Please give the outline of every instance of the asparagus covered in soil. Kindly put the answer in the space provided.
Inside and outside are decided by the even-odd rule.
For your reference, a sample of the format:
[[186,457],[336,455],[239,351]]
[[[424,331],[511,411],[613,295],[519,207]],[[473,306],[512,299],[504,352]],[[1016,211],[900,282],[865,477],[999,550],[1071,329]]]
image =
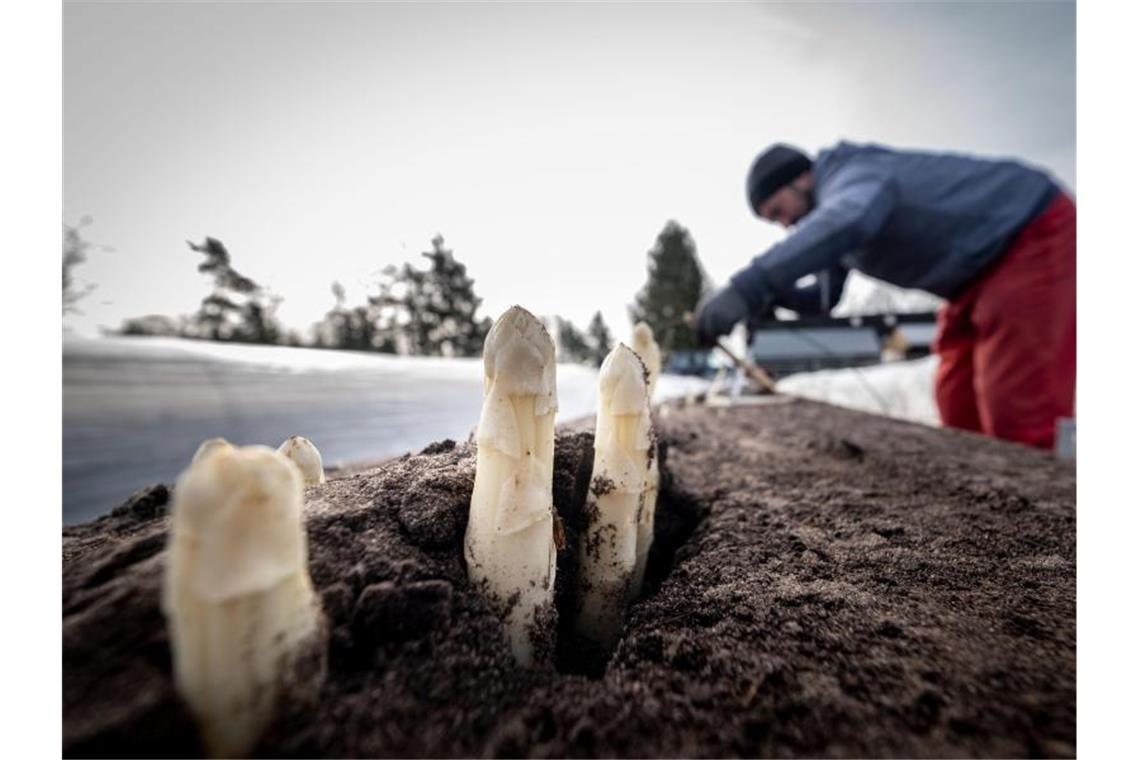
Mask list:
[[587,525],[579,549],[580,575],[576,626],[579,634],[609,650],[620,633],[626,605],[638,592],[637,579],[639,519],[645,504],[653,433],[650,419],[644,366],[636,354],[624,344],[619,344],[605,359],[599,373],[599,401],[595,437],[595,454],[590,489],[586,504]]
[[299,470],[280,454],[265,446],[234,447],[227,444],[202,454],[180,478],[175,489],[162,603],[169,625],[176,688],[197,720],[205,751],[214,756],[242,756],[251,751],[283,699],[298,699],[312,695],[324,677],[324,622],[308,571],[306,537],[301,518],[302,486]]
[[[638,518],[637,556],[633,586],[639,591],[643,582],[647,558],[653,538],[656,507],[659,490],[659,465],[655,449],[650,449],[650,465],[647,474],[646,496]],[[649,400],[651,404],[654,397],[656,383],[662,368],[661,352],[650,327],[645,321],[637,323],[633,330],[633,349],[641,359],[646,369]]]
[[632,587],[634,596],[640,593],[643,583],[648,556],[654,537],[656,508],[658,499],[660,475],[654,440],[651,444],[649,452],[650,460],[646,474],[646,482],[643,499],[639,511],[637,521],[637,542],[635,566]]
[[304,484],[306,487],[326,482],[322,460],[319,451],[311,441],[304,437],[295,435],[290,437],[279,446],[278,451],[294,463],[300,470]]
[[484,401],[477,432],[477,467],[465,540],[465,553],[469,577],[491,601],[505,622],[512,651],[520,665],[529,666],[549,656],[555,611],[553,603],[556,560],[552,492],[555,412],[557,408],[554,344],[542,323],[527,310],[515,305],[497,319],[486,338],[484,348]]

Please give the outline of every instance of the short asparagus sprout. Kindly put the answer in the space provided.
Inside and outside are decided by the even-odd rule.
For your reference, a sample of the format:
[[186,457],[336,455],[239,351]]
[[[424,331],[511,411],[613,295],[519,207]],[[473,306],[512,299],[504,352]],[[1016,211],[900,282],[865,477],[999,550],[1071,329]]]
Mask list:
[[325,626],[307,568],[306,537],[301,517],[302,488],[299,470],[281,455],[265,446],[219,447],[191,465],[176,484],[162,603],[168,621],[176,687],[197,720],[205,749],[212,756],[247,756],[283,700],[311,697],[324,677]]
[[294,463],[300,471],[306,487],[326,482],[321,456],[318,450],[310,440],[301,436],[292,436],[281,444],[278,451]]
[[218,450],[232,448],[232,446],[226,439],[219,437],[206,439],[201,443],[192,459],[192,464],[196,463],[206,456]]
[[595,435],[595,454],[590,489],[586,503],[587,524],[581,539],[577,629],[580,634],[608,650],[620,633],[626,605],[639,591],[635,584],[638,553],[639,518],[644,508],[653,434],[650,417],[644,367],[637,355],[624,344],[619,344],[604,360],[599,373],[599,403]]
[[477,449],[476,473],[465,540],[465,553],[469,578],[483,590],[505,621],[512,651],[519,664],[530,666],[549,653],[554,613],[553,603],[556,560],[552,498],[554,422],[557,405],[554,343],[540,321],[524,308],[513,306],[496,320],[484,343],[484,402],[476,435]]
[[651,404],[654,397],[657,380],[661,372],[662,364],[661,354],[659,346],[655,340],[652,329],[645,321],[637,323],[633,330],[632,347],[644,364],[648,374],[648,393]]

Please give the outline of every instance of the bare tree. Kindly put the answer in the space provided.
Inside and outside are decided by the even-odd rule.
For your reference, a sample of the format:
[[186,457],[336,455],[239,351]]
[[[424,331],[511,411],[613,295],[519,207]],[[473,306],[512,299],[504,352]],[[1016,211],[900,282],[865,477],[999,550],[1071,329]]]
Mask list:
[[92,223],[91,217],[83,216],[77,225],[63,224],[62,298],[62,310],[64,315],[71,313],[81,313],[75,304],[91,293],[97,286],[88,283],[79,289],[76,285],[74,271],[77,266],[85,262],[92,244],[81,236],[81,230]]

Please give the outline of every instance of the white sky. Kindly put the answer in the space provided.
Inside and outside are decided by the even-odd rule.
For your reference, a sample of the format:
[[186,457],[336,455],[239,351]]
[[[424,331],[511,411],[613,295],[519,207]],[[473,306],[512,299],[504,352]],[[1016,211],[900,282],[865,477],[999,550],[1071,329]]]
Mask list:
[[540,314],[562,314],[582,326],[598,308],[619,338],[629,336],[626,308],[645,279],[645,254],[668,218],[689,227],[709,275],[719,284],[784,233],[752,217],[744,202],[744,174],[757,151],[780,139],[814,151],[842,139],[1020,157],[1047,169],[1075,189],[1075,15],[1073,3],[667,4],[122,3],[67,3],[64,9],[64,220],[94,217],[86,237],[114,251],[96,250],[76,274],[99,287],[67,322],[84,332],[147,313],[193,312],[209,288],[184,240],[216,236],[228,245],[237,269],[285,297],[279,316],[289,327],[306,328],[332,307],[331,281],[342,281],[353,304],[383,266],[416,258],[438,231],[468,268],[490,317],[516,302]]

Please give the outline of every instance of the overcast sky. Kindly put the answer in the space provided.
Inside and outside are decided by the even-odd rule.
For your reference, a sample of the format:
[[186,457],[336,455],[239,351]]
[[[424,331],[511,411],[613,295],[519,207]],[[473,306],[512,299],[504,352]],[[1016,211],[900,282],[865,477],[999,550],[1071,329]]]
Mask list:
[[356,302],[384,266],[416,258],[439,232],[469,270],[491,317],[516,302],[542,315],[563,314],[581,325],[599,308],[619,338],[628,337],[627,306],[645,279],[645,254],[668,218],[689,227],[708,275],[719,284],[784,233],[751,216],[744,199],[744,176],[754,155],[772,141],[791,141],[812,153],[841,139],[1016,157],[1046,168],[1075,191],[1075,12],[1073,3],[681,4],[114,3],[67,3],[64,16],[64,209],[67,223],[91,215],[86,237],[113,250],[95,250],[76,275],[98,286],[68,323],[87,333],[134,315],[191,313],[210,288],[185,240],[214,236],[227,243],[237,269],[285,298],[279,315],[288,326],[305,329],[332,307],[331,281],[340,280]]

